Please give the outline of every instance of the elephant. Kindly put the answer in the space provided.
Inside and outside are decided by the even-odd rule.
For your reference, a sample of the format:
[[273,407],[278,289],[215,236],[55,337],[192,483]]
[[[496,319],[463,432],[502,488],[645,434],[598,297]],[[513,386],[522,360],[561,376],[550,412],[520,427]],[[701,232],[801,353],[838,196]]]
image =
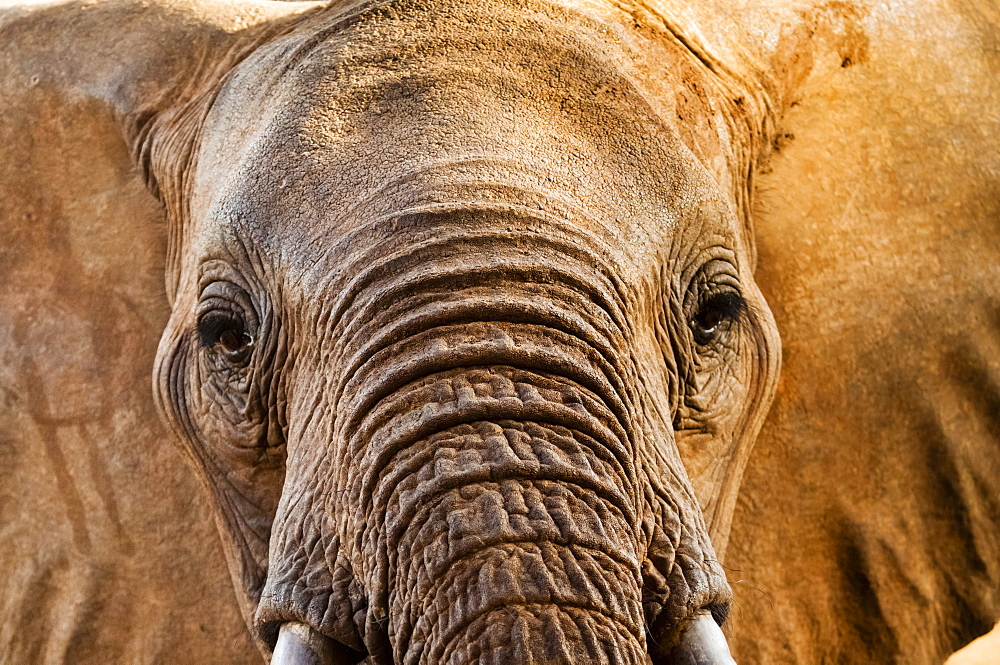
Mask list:
[[[733,477],[763,419],[778,375],[779,341],[769,310],[754,283],[745,191],[737,178],[754,149],[720,140],[734,118],[714,114],[708,98],[680,95],[704,77],[687,47],[636,32],[624,15],[534,0],[299,3],[112,0],[15,11],[3,25],[10,98],[5,145],[44,161],[43,141],[76,166],[25,168],[12,157],[5,160],[14,240],[39,245],[39,252],[10,258],[14,324],[85,328],[77,316],[110,330],[81,330],[80,362],[139,364],[153,376],[152,400],[168,432],[141,422],[142,448],[179,444],[206,495],[250,640],[271,663],[647,662],[732,662],[722,630],[732,596],[700,506],[733,502]],[[133,296],[107,297],[72,283],[92,268],[87,250],[29,238],[50,221],[109,237],[97,263],[135,253],[118,270],[163,276],[165,308]],[[56,394],[28,395],[22,403],[36,423],[81,427],[116,420],[113,402],[98,394],[84,400],[62,384]],[[54,288],[69,292],[55,313],[35,314],[29,303],[51,265],[66,267]],[[151,362],[136,363],[145,307],[165,315]],[[90,196],[62,187],[69,171],[97,190]],[[676,115],[698,118],[705,126],[684,136]],[[748,100],[729,109],[736,115],[758,108]],[[65,657],[78,658],[79,628]],[[46,359],[61,369],[68,360],[57,352]],[[160,233],[164,244],[136,243]]]
[[[988,312],[996,313],[996,91],[988,45],[997,25],[988,5],[851,2],[613,2],[573,0],[345,0],[330,3],[102,0],[6,9],[0,17],[4,105],[0,112],[2,414],[0,507],[4,569],[0,657],[19,662],[411,662],[731,662],[720,624],[740,662],[937,662],[997,620],[996,436]],[[904,322],[937,341],[945,355],[885,353],[884,326]],[[920,35],[965,65],[962,78],[922,69],[924,52],[902,36]],[[879,452],[909,474],[881,496],[862,495]],[[932,387],[979,391],[978,401],[926,402]],[[885,565],[913,569],[910,587],[880,577]],[[919,408],[945,408],[936,437],[929,435]],[[899,293],[922,295],[904,318],[892,318]],[[769,613],[741,577],[779,600]],[[887,403],[899,430],[871,424]],[[853,419],[863,387],[874,385],[862,419]],[[920,528],[929,533],[924,548],[901,549]],[[920,559],[938,547],[965,561]],[[943,153],[935,170],[921,151],[931,144]],[[949,248],[920,264],[921,250]],[[962,414],[969,431],[946,429]],[[916,376],[925,392],[901,390]],[[884,118],[864,113],[878,99]]]

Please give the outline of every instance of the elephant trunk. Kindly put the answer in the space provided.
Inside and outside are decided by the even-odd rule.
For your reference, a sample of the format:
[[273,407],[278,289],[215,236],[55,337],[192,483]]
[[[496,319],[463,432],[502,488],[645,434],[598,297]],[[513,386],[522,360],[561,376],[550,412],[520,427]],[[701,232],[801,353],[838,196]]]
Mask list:
[[[703,613],[678,631],[677,639],[658,651],[657,657],[652,659],[654,663],[667,663],[671,665],[736,665],[730,655],[727,642],[721,630],[709,613]],[[357,659],[347,652],[337,643],[306,625],[298,622],[287,622],[281,626],[271,665],[353,665]]]
[[[373,586],[384,588],[393,663],[412,665],[432,663],[645,663],[642,594],[642,516],[627,393],[605,321],[586,320],[537,288],[532,298],[515,284],[499,298],[496,293],[456,303],[447,319],[435,318],[430,328],[402,337],[385,349],[387,363],[367,362],[382,371],[371,376],[363,366],[345,392],[358,396],[364,418],[353,431],[351,466],[367,470],[351,501],[368,505],[362,530],[370,540],[362,548],[381,557]],[[575,295],[564,289],[563,303]]]
[[480,421],[435,434],[420,447],[429,451],[412,482],[402,482],[387,514],[390,568],[395,570],[390,597],[391,632],[394,636],[397,663],[644,663],[641,581],[634,532],[619,492],[592,470],[601,464],[596,455],[591,457],[583,436],[564,427],[517,421]]

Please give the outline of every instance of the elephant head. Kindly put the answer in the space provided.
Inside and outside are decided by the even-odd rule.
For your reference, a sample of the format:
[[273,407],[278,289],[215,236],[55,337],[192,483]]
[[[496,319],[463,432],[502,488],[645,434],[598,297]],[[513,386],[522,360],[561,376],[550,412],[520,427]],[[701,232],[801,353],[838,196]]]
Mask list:
[[113,99],[137,164],[165,208],[169,238],[166,271],[171,313],[157,356],[153,385],[161,411],[182,442],[211,496],[242,610],[264,653],[284,662],[461,663],[484,662],[728,662],[728,650],[717,642],[731,596],[699,503],[725,505],[774,388],[779,344],[768,310],[752,279],[753,257],[744,197],[747,145],[727,143],[729,116],[712,106],[712,74],[680,39],[639,29],[629,14],[605,5],[575,7],[533,0],[393,0],[316,4],[169,5],[130,9],[159,50],[94,88]]

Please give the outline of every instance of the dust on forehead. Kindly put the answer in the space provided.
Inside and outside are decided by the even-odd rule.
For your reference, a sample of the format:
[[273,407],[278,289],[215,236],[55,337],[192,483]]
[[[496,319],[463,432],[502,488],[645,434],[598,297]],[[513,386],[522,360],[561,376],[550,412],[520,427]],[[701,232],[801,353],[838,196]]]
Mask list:
[[[513,189],[529,195],[527,203],[561,216],[572,215],[570,202],[587,202],[590,217],[600,221],[622,243],[674,227],[680,206],[690,205],[691,192],[708,193],[703,171],[662,120],[663,113],[626,70],[637,71],[636,62],[616,32],[575,12],[538,4],[438,2],[426,4],[402,1],[335,10],[248,60],[223,92],[210,121],[224,124],[222,131],[210,131],[230,144],[206,148],[207,155],[239,155],[237,169],[230,158],[203,170],[215,180],[212,217],[259,228],[279,219],[292,230],[297,219],[311,228],[321,218],[326,232],[354,229],[359,218],[374,218],[419,205],[447,201],[507,199]],[[273,227],[262,234],[261,241],[280,240]]]

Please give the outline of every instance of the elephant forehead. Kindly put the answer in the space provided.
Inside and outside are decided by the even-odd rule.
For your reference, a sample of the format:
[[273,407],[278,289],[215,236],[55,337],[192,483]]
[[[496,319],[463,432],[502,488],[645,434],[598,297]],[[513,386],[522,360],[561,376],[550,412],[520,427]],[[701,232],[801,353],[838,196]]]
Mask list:
[[514,8],[502,2],[413,4],[395,1],[364,10],[342,12],[264,49],[240,68],[221,93],[208,122],[199,173],[199,200],[206,218],[246,226],[262,242],[302,248],[302,234],[335,239],[353,233],[360,223],[443,203],[470,207],[512,203],[569,221],[615,245],[660,251],[653,241],[680,227],[678,220],[695,214],[724,234],[734,226],[720,192],[664,119],[663,100],[650,98],[636,78],[642,64],[615,33],[577,13],[523,3]]

